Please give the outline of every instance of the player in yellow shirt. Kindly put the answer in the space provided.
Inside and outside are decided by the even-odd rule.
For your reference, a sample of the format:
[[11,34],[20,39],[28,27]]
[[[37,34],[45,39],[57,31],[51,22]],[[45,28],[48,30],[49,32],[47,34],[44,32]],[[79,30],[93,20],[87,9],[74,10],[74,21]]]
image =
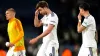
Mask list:
[[16,18],[15,17],[16,12],[15,11],[13,8],[9,8],[11,9],[6,10],[6,20],[8,20],[9,21],[7,30],[9,38],[10,43],[9,41],[8,43],[7,41],[6,46],[10,48],[9,49],[7,53],[7,56],[25,56],[25,52],[24,39],[24,33],[23,28],[21,22],[21,21]]

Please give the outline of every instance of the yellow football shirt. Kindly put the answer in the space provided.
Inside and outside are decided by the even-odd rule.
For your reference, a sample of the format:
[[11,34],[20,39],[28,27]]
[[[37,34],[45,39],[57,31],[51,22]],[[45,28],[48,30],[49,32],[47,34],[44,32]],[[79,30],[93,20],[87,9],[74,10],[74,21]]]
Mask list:
[[24,33],[22,25],[20,21],[21,20],[16,19],[18,18],[12,18],[14,19],[10,19],[8,25],[8,29],[7,29],[10,42],[11,44],[12,42],[15,46],[15,47],[14,51],[18,51],[25,50],[24,41]]

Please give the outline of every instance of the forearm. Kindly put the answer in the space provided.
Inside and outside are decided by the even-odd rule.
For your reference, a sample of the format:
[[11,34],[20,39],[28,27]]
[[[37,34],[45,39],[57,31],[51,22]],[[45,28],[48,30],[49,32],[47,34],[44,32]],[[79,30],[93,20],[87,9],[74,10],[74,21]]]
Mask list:
[[97,38],[95,38],[98,43],[98,33],[97,30],[95,34],[97,35],[95,37]]
[[48,30],[44,32],[37,37],[39,39],[40,39],[48,35],[51,31],[48,31]]
[[37,39],[40,39],[46,36],[51,32],[54,27],[55,26],[51,24],[47,27],[49,28],[42,33],[42,34],[37,37]]
[[77,27],[77,31],[80,32],[81,22],[79,19]]
[[15,44],[16,43],[23,38],[24,34],[23,31],[20,31],[19,35],[18,35],[16,39],[15,37],[15,40],[11,43]]
[[39,25],[40,21],[38,18],[38,16],[35,16],[34,21],[34,26],[37,27]]

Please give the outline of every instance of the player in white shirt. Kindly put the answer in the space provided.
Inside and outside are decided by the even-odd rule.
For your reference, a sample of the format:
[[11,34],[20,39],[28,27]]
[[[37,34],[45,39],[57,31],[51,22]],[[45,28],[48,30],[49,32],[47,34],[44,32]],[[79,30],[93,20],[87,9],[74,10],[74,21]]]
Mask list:
[[[82,31],[82,43],[78,56],[97,56],[97,41],[96,43],[97,38],[96,35],[97,37],[96,24],[94,17],[89,13],[89,6],[90,8],[89,4],[85,3],[81,3],[83,4],[80,4],[79,8],[80,12],[78,16],[78,21],[77,30],[80,34]],[[82,16],[84,16],[85,17],[81,25],[81,22]]]
[[[40,1],[37,5],[36,7],[35,18],[34,19],[34,23],[35,27],[39,27],[43,25],[43,33],[38,36],[37,37],[32,39],[31,41],[30,39],[30,44],[34,44],[36,42],[40,39],[43,38],[43,42],[37,54],[37,56],[58,56],[58,51],[59,45],[57,35],[57,30],[58,20],[58,16],[53,12],[49,9],[48,3],[44,1]],[[42,16],[43,14],[43,18],[40,20],[39,21],[38,16],[39,12]]]

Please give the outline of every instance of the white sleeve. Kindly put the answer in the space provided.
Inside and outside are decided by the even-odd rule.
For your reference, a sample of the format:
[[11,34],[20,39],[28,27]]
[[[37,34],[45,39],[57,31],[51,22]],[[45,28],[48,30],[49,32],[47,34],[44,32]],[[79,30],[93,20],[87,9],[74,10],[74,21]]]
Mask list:
[[91,21],[88,19],[84,19],[83,23],[82,24],[83,26],[88,27],[90,24],[91,26]]
[[51,17],[49,21],[49,24],[56,25],[57,25],[58,21],[58,18],[54,17]]

